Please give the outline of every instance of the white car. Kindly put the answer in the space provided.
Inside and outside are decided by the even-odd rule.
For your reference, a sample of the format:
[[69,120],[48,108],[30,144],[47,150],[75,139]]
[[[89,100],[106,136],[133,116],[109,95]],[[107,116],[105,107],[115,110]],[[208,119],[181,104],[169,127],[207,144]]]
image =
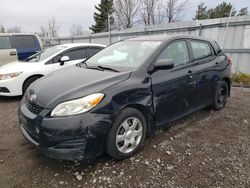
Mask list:
[[20,62],[15,62],[4,65],[0,67],[0,96],[16,96],[23,95],[24,93],[31,83],[43,76],[62,68],[79,63],[85,59],[90,57],[102,50],[106,46],[97,44],[81,43],[77,44],[75,43],[73,44],[65,44],[52,47],[44,50],[28,58],[24,61]]

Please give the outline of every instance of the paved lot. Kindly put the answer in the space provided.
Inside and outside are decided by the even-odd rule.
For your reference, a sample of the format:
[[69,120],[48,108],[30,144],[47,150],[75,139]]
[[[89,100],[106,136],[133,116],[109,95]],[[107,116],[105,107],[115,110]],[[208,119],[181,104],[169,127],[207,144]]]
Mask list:
[[17,108],[20,98],[0,98],[0,187],[16,187],[20,188],[35,187],[140,187],[234,187],[250,187],[250,89],[233,88],[231,97],[225,109],[221,111],[217,112],[207,109],[199,111],[171,124],[172,128],[158,130],[154,136],[146,140],[143,150],[133,157],[124,161],[116,162],[105,155],[96,159],[79,163],[52,160],[43,156],[27,143],[20,133],[17,116]]

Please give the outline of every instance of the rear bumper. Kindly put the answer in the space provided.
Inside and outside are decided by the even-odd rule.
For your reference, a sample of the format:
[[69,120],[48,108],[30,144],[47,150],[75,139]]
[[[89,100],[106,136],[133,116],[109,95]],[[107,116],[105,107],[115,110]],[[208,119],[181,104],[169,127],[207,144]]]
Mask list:
[[106,139],[106,136],[111,126],[109,116],[105,115],[95,114],[88,113],[80,115],[61,118],[50,118],[46,117],[49,111],[43,110],[39,115],[35,115],[30,112],[25,107],[24,102],[19,109],[19,118],[21,127],[21,131],[24,137],[42,153],[47,156],[55,159],[77,161],[89,158],[93,158],[103,153],[104,144]]

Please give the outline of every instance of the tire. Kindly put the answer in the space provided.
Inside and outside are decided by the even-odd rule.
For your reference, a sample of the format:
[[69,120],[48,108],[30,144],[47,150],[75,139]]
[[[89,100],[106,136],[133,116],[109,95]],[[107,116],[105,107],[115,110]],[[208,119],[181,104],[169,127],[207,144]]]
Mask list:
[[24,82],[23,87],[23,96],[24,94],[30,85],[35,81],[40,78],[42,77],[40,76],[34,76],[29,78]]
[[121,160],[127,158],[131,156],[139,150],[143,144],[146,135],[147,125],[145,118],[141,112],[133,108],[126,108],[120,112],[115,120],[113,125],[111,129],[108,134],[106,142],[106,153],[116,160]]
[[215,92],[213,106],[212,106],[214,110],[220,110],[224,108],[226,104],[228,96],[229,96],[229,89],[228,85],[226,81],[219,81],[217,84]]

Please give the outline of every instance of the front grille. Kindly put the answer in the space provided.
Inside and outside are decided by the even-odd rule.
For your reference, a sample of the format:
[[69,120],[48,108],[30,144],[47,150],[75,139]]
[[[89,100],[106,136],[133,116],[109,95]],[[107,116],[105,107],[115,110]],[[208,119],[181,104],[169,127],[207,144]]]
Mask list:
[[44,108],[38,105],[27,100],[26,101],[26,106],[28,110],[34,114],[36,114],[36,115],[40,113]]
[[0,87],[0,92],[5,93],[10,93],[10,91],[5,87]]

